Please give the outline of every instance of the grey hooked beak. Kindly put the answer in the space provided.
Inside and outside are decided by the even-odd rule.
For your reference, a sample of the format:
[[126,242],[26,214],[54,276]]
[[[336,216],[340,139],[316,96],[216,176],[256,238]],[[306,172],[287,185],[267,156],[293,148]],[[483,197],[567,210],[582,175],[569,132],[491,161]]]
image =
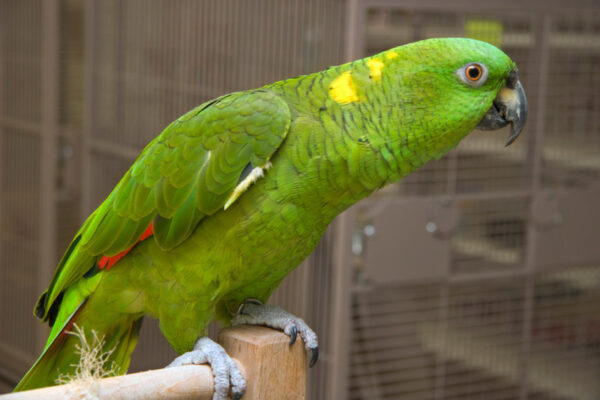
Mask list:
[[475,128],[483,130],[493,130],[501,128],[511,123],[511,131],[506,146],[514,142],[522,130],[526,122],[528,110],[525,92],[519,80],[518,71],[516,68],[510,74],[505,85],[499,92],[491,107],[484,117]]

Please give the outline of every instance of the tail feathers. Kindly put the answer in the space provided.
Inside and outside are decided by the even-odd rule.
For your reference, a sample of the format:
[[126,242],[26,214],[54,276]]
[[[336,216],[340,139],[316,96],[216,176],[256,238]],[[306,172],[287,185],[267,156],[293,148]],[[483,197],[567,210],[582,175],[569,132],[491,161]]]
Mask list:
[[[61,378],[74,377],[79,364],[80,366],[81,339],[73,334],[75,323],[82,329],[88,343],[92,343],[92,331],[86,327],[85,321],[80,321],[86,303],[85,299],[70,316],[52,340],[48,342],[42,354],[14,389],[14,391],[21,391],[56,385]],[[138,333],[141,326],[142,318],[130,319],[123,324],[118,322],[106,332],[97,332],[99,337],[104,343],[101,352],[112,351],[104,364],[104,368],[113,370],[115,374],[124,374],[129,366],[130,356],[137,342]]]
[[41,387],[55,385],[54,379],[49,383],[47,378],[58,375],[52,371],[58,370],[56,363],[61,353],[65,353],[62,350],[72,328],[78,316],[83,309],[85,303],[85,299],[76,309],[69,318],[53,341],[47,344],[44,350],[38,359],[13,390],[18,391],[29,390]]
[[[46,322],[49,318],[48,314],[52,308],[52,318],[54,318],[55,320],[62,297],[56,301],[58,296],[59,296],[63,293],[64,288],[69,285],[64,285],[55,293],[54,287],[57,279],[59,278],[59,271],[61,271],[71,256],[75,251],[81,238],[81,234],[78,234],[71,243],[57,266],[56,270],[49,287],[46,291],[44,291],[38,300],[34,309],[34,315]],[[50,320],[50,326],[54,325],[54,320]],[[92,265],[92,261],[86,264]]]

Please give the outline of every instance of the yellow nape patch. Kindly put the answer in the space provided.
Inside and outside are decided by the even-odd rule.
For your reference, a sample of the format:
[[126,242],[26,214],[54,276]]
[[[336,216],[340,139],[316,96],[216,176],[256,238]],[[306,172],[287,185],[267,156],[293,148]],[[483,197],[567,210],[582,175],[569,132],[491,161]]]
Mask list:
[[386,54],[387,59],[393,59],[397,57],[398,57],[398,53],[397,53],[394,51],[388,51]]
[[367,61],[367,67],[368,65],[370,71],[370,75],[374,82],[378,82],[381,78],[382,71],[385,65],[382,61],[375,59],[371,59]]
[[343,73],[332,82],[329,88],[330,95],[335,102],[342,104],[346,104],[358,101],[359,99],[350,71],[348,71]]

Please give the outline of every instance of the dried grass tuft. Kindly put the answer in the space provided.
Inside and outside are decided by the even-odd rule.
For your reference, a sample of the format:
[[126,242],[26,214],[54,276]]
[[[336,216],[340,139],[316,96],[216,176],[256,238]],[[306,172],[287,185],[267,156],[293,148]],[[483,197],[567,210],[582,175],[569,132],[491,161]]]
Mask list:
[[57,384],[65,384],[70,383],[75,384],[78,398],[90,400],[99,398],[96,391],[96,383],[103,378],[117,375],[114,362],[108,368],[107,363],[115,348],[106,351],[103,349],[105,343],[104,336],[99,336],[95,330],[91,330],[91,339],[85,335],[84,329],[75,324],[73,324],[73,332],[67,333],[78,338],[80,342],[76,347],[76,352],[80,355],[78,364],[71,364],[76,368],[74,374],[65,374],[60,376],[57,380]]

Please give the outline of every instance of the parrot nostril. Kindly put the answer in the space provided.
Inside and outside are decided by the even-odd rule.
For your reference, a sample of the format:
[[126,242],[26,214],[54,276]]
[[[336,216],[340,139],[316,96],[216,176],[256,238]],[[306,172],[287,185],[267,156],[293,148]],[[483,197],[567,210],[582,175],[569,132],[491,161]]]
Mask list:
[[517,84],[518,81],[519,83],[519,75],[518,70],[515,66],[515,68],[509,75],[509,76],[506,81],[506,86],[511,89],[515,89]]

